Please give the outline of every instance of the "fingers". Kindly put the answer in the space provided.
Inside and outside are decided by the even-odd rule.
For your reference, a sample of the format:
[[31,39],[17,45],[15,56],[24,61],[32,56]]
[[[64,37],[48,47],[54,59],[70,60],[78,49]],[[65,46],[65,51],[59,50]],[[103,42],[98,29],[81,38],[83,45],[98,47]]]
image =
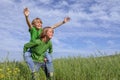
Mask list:
[[24,12],[29,11],[29,10],[30,9],[26,8],[25,7]]
[[66,17],[66,20],[69,21],[70,19],[70,17]]
[[44,58],[44,62],[47,62],[47,58]]
[[26,8],[24,10],[24,15],[27,16],[29,15],[29,10],[30,9]]
[[70,17],[65,17],[64,21],[66,22],[70,21]]

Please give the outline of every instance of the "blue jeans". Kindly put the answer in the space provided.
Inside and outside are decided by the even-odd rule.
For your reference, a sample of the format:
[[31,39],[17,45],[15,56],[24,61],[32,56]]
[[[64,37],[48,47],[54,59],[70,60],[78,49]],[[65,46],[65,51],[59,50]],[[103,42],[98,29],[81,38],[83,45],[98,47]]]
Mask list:
[[41,67],[45,65],[46,64],[42,63],[35,62],[32,60],[31,53],[29,51],[27,52],[23,55],[24,59],[26,62],[32,73],[33,72],[37,72],[39,69]]
[[53,66],[52,59],[52,55],[48,53],[46,53],[45,56],[47,59],[46,65],[48,72],[49,73],[54,71]]
[[52,58],[50,54],[46,53],[46,57],[48,60],[48,61],[44,63],[45,62],[36,62],[32,60],[31,53],[29,50],[28,52],[27,52],[23,55],[24,59],[26,62],[31,71],[31,72],[35,72],[39,71],[40,67],[42,67],[45,72],[46,74],[46,72],[49,73],[54,71],[53,67]]

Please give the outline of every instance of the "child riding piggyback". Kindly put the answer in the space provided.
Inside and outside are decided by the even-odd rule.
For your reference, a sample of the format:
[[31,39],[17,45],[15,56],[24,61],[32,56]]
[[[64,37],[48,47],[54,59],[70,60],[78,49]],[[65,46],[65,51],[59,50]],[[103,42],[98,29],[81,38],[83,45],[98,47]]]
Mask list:
[[[29,28],[30,38],[30,42],[34,42],[35,40],[40,38],[40,36],[43,30],[42,25],[43,23],[41,19],[37,17],[38,18],[33,19],[32,22],[30,22],[29,17],[30,12],[28,8],[25,8],[24,10],[24,14],[26,21],[27,24]],[[65,17],[64,20],[57,23],[52,26],[49,26],[53,29],[54,29],[62,25],[63,24],[64,24],[70,21],[70,18],[69,17]],[[46,52],[45,61],[48,61],[46,65],[50,65],[48,64],[52,62],[51,54],[48,54],[48,52]],[[28,61],[27,58],[29,56],[31,56],[31,50],[30,49],[23,55],[26,62]]]

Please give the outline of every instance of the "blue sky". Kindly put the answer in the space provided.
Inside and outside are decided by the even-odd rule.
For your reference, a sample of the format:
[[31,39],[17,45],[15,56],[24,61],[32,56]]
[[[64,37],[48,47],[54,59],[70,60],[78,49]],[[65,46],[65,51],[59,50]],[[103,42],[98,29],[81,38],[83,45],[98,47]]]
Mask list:
[[99,55],[103,54],[108,55],[114,54],[120,52],[120,1],[118,0],[58,0],[60,1],[52,0],[1,0],[0,3],[0,35],[0,60],[4,60],[7,55],[10,60],[22,60],[22,55],[23,45],[27,42],[28,42],[30,38],[27,25],[25,19],[23,12],[23,8],[28,7],[30,10],[30,21],[37,17],[41,18],[43,22],[43,27],[47,26],[51,26],[56,23],[63,20],[65,16],[67,16],[71,17],[71,21],[67,23],[56,29],[55,28],[55,33],[53,39],[52,39],[54,51],[53,54],[54,57],[72,56],[76,56],[78,55],[82,56]]

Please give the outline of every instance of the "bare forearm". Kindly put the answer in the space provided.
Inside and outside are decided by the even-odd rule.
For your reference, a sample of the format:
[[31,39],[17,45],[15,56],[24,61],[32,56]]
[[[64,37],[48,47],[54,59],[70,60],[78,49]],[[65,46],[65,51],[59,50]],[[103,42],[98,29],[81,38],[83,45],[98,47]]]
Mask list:
[[25,16],[27,25],[28,25],[29,29],[33,27],[32,26],[28,18],[28,16]]
[[65,17],[64,20],[50,27],[54,29],[60,26],[65,23],[70,21],[70,17]]
[[52,26],[50,27],[54,29],[64,24],[66,22],[62,21],[60,22],[59,22],[55,24]]

